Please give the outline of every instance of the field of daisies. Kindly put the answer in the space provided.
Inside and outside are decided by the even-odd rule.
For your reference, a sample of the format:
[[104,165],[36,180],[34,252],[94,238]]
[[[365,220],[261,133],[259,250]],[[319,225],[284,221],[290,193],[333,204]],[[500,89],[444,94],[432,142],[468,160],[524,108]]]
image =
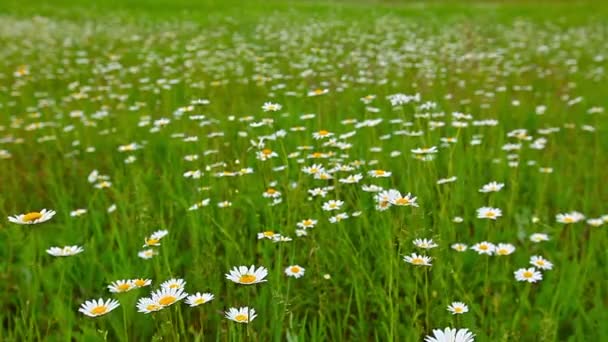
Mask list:
[[526,2],[498,5],[401,4],[395,1],[261,2],[162,0],[97,1],[94,7],[72,0],[30,6],[11,0],[0,5],[0,210],[4,216],[0,226],[0,341],[608,341],[608,111],[608,26],[605,8],[581,4],[532,5]]

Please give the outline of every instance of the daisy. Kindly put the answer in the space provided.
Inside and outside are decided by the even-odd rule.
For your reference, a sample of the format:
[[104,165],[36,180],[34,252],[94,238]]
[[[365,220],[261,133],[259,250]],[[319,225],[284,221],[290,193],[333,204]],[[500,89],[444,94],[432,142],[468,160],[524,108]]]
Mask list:
[[406,195],[402,196],[400,192],[396,190],[389,190],[389,201],[392,205],[401,206],[411,206],[418,207],[418,204],[416,202],[417,197],[413,197],[410,192]]
[[427,147],[412,149],[411,152],[415,154],[433,154],[437,152],[438,151],[436,146],[431,146],[433,147],[425,148]]
[[322,209],[326,211],[339,210],[345,202],[338,200],[329,200],[323,204]]
[[355,183],[357,183],[364,177],[360,174],[356,174],[354,175],[350,175],[346,178],[343,178],[339,179],[339,182],[342,183],[350,184]]
[[371,176],[371,177],[376,178],[390,177],[392,174],[391,172],[379,169],[375,169],[377,170],[372,170],[367,173]]
[[138,256],[143,259],[150,259],[156,255],[158,254],[158,252],[152,249],[149,249],[145,250],[138,252]]
[[319,164],[314,164],[311,166],[307,166],[302,168],[302,170],[304,173],[313,175],[325,172],[325,170],[323,166]]
[[78,254],[84,251],[85,250],[81,247],[76,245],[72,246],[65,246],[61,248],[59,247],[51,247],[45,251],[49,254],[58,257],[61,256],[70,256]]
[[461,314],[465,313],[469,311],[467,305],[461,302],[452,302],[447,308],[448,311],[452,312],[453,315],[457,314]]
[[530,240],[533,242],[538,243],[544,241],[549,241],[549,237],[547,234],[541,233],[535,233],[531,235],[530,236]]
[[105,301],[101,298],[97,300],[88,300],[84,302],[81,306],[78,311],[90,317],[95,317],[103,315],[108,313],[116,308],[120,305],[119,302],[113,299],[109,299]]
[[313,138],[317,140],[333,136],[335,134],[326,130],[320,130],[318,131],[313,133]]
[[479,254],[484,254],[491,255],[495,252],[496,248],[497,247],[493,244],[489,242],[483,241],[485,242],[478,243],[472,246],[471,248]]
[[314,228],[317,223],[317,220],[310,219],[306,219],[297,223],[297,226],[301,228],[306,229]]
[[173,278],[171,279],[166,281],[161,284],[160,287],[164,289],[184,289],[186,282],[182,279],[177,278]]
[[163,307],[155,301],[150,298],[146,297],[144,298],[140,298],[137,303],[136,306],[139,312],[146,314],[157,311],[161,310]]
[[430,249],[434,248],[438,246],[436,243],[434,243],[432,239],[415,239],[413,242],[413,243],[416,247],[426,249]]
[[592,218],[594,219],[589,219],[586,221],[588,225],[595,227],[597,227],[601,226],[604,222],[601,218]]
[[214,299],[214,295],[210,293],[206,293],[200,294],[202,293],[198,292],[196,294],[188,296],[185,302],[192,307],[195,307],[208,302]]
[[129,281],[136,287],[139,288],[151,285],[151,279],[150,279],[136,278],[138,279],[133,279]]
[[432,258],[427,256],[419,255],[412,253],[411,256],[404,256],[404,261],[411,264],[419,266],[432,266],[431,263]]
[[87,212],[87,209],[77,209],[75,210],[70,212],[70,216],[73,217],[75,217],[83,215]]
[[475,335],[465,328],[463,329],[450,328],[448,327],[443,330],[439,329],[433,329],[433,336],[426,336],[424,341],[427,342],[473,342]]
[[495,251],[496,255],[498,255],[502,256],[512,254],[515,250],[515,246],[511,245],[513,244],[500,243],[496,246]]
[[152,300],[164,308],[169,306],[181,300],[188,295],[182,291],[184,290],[180,288],[162,288],[152,293]]
[[453,218],[452,221],[452,222],[457,223],[461,223],[465,220],[461,217],[457,216]]
[[284,271],[287,276],[298,278],[302,277],[304,275],[305,269],[302,267],[298,265],[294,265],[287,267]]
[[343,212],[329,218],[329,222],[332,223],[337,223],[349,218],[349,217],[348,213],[344,212]]
[[234,267],[229,274],[225,274],[226,278],[236,283],[248,285],[253,284],[261,283],[267,281],[264,279],[268,273],[267,269],[261,266],[257,270],[254,265],[251,265],[249,269],[245,266]]
[[584,219],[585,217],[584,215],[578,212],[574,211],[573,212],[561,214],[557,214],[556,216],[556,220],[557,222],[567,224],[576,223]]
[[497,192],[501,190],[504,186],[504,183],[498,183],[494,181],[484,185],[483,186],[479,191],[480,192],[486,193],[491,192]]
[[486,207],[482,207],[478,209],[477,210],[477,216],[478,218],[495,220],[499,217],[503,215],[501,210],[497,208]]
[[541,256],[532,256],[530,260],[530,264],[543,270],[550,270],[553,268],[553,264],[549,261],[545,259]]
[[381,187],[376,185],[371,184],[373,185],[362,185],[362,190],[366,192],[379,192],[385,190]]
[[542,274],[534,268],[533,267],[531,268],[527,268],[529,269],[522,268],[514,272],[515,278],[518,281],[526,281],[532,283],[534,283],[540,280],[542,280]]
[[263,193],[263,197],[268,198],[277,198],[281,196],[281,193],[275,189],[273,188],[269,188]]
[[257,236],[258,240],[261,239],[273,239],[274,236],[279,235],[272,231],[263,231],[265,232],[258,233]]
[[468,246],[466,244],[460,243],[455,243],[451,245],[451,248],[457,251],[458,252],[463,252],[467,250]]
[[118,280],[113,282],[109,285],[107,287],[111,293],[118,293],[130,291],[136,287],[132,282],[131,280]]
[[9,216],[8,219],[10,222],[18,224],[36,224],[45,222],[51,219],[56,213],[56,211],[43,209],[39,212],[31,212],[24,214]]
[[160,230],[155,232],[151,235],[151,236],[145,239],[145,244],[141,247],[160,246],[160,240],[169,233],[168,232],[167,230]]
[[265,102],[263,106],[262,107],[263,111],[267,112],[272,111],[270,112],[275,112],[281,110],[282,106],[279,104],[269,102]]
[[238,323],[248,323],[254,320],[256,317],[255,309],[246,307],[242,307],[238,308],[229,308],[229,310],[225,312],[225,317],[229,319]]

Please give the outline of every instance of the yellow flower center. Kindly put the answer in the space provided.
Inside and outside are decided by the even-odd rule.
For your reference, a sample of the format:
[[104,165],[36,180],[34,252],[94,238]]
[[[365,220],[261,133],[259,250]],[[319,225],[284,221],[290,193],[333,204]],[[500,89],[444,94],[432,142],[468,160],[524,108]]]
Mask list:
[[460,307],[455,307],[454,310],[455,313],[462,313],[463,311],[464,310]]
[[234,319],[239,322],[247,322],[248,320],[248,316],[244,314],[240,314],[236,315]]
[[272,152],[272,150],[268,149],[263,149],[262,152],[264,155],[270,155]]
[[276,193],[277,191],[275,189],[271,188],[269,188],[266,192],[271,195]]
[[31,212],[24,215],[23,216],[22,220],[26,222],[30,222],[38,219],[42,217],[43,216],[41,213],[37,212]]
[[419,264],[424,264],[424,260],[421,258],[416,258],[412,259],[412,264],[421,265]]
[[147,241],[146,239],[146,244],[149,245],[154,245],[159,243],[159,239],[148,239]]
[[195,300],[194,303],[198,305],[203,304],[205,303],[205,299],[203,298],[199,298]]
[[494,217],[495,215],[495,213],[491,211],[488,212],[484,215],[487,217]]
[[409,199],[405,198],[401,197],[403,198],[400,198],[396,200],[396,204],[401,205],[406,205],[410,203]]
[[157,302],[160,304],[164,306],[167,306],[172,304],[176,301],[176,297],[169,295],[163,297]]
[[122,292],[125,291],[129,290],[131,286],[127,283],[124,283],[117,286],[118,291]]
[[544,266],[545,264],[546,263],[542,260],[538,260],[537,259],[536,264],[540,266]]
[[326,174],[322,174],[318,177],[321,179],[327,179],[330,177]]
[[318,133],[318,135],[324,136],[329,134],[329,131],[325,130],[320,130]]
[[499,249],[497,253],[500,255],[507,255],[508,253],[509,252],[505,249]]
[[242,283],[246,284],[250,284],[256,281],[257,279],[258,278],[254,275],[250,274],[244,274],[246,275],[242,275],[239,279],[239,282]]
[[179,288],[179,284],[175,283],[172,284],[168,286],[168,287],[172,289],[174,289]]
[[321,89],[315,89],[314,92],[314,94],[318,95],[323,94],[324,91]]
[[103,314],[107,312],[107,308],[105,305],[101,305],[94,308],[90,311],[90,313],[95,315],[99,315]]
[[564,218],[563,221],[567,223],[573,223],[574,221],[575,220],[571,217],[568,216]]
[[134,282],[134,283],[137,287],[141,287],[145,285],[145,280],[141,279],[136,279]]
[[481,250],[488,250],[489,247],[486,245],[480,245],[479,248]]
[[308,226],[312,225],[312,221],[308,219],[309,220],[305,220],[303,223],[304,226]]
[[525,278],[531,278],[533,277],[533,273],[529,271],[524,271],[526,272],[523,272],[522,276]]
[[275,234],[274,233],[273,231],[267,231],[263,232],[263,235],[266,237],[271,237]]
[[383,170],[375,170],[375,174],[378,175],[384,175],[385,173],[385,171]]
[[154,304],[149,304],[146,308],[146,310],[151,311],[155,311],[159,309],[160,307],[158,305]]
[[296,266],[292,266],[290,269],[292,273],[298,273],[300,272],[300,268]]

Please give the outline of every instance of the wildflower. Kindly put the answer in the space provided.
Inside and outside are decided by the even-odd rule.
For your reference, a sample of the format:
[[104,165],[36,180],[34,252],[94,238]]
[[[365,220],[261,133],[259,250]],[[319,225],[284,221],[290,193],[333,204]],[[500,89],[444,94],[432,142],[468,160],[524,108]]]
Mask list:
[[31,212],[24,214],[9,216],[8,219],[10,222],[18,224],[36,224],[45,222],[51,219],[56,213],[56,211],[43,209],[39,212]]
[[530,264],[543,270],[550,270],[553,268],[553,264],[541,256],[532,256],[530,260]]
[[475,335],[465,328],[463,329],[450,328],[448,327],[443,330],[439,329],[433,329],[433,336],[426,336],[424,341],[427,342],[473,342]]
[[436,151],[438,151],[436,146],[431,146],[433,147],[425,148],[427,147],[412,149],[411,152],[415,154],[433,154],[438,152]]
[[411,206],[418,207],[418,204],[416,202],[417,197],[413,197],[410,192],[409,194],[403,196],[399,191],[390,189],[392,190],[388,190],[389,201],[392,205],[401,206]]
[[584,215],[578,212],[574,211],[573,212],[561,214],[557,214],[556,216],[556,220],[557,222],[567,224],[576,223],[584,219],[585,217]]
[[491,192],[497,192],[501,190],[504,186],[504,183],[498,183],[494,181],[484,185],[479,191],[480,192],[486,193]]
[[411,256],[404,256],[404,261],[411,264],[419,266],[431,266],[431,262],[432,258],[427,256],[419,255],[412,253]]
[[255,312],[255,309],[246,307],[242,307],[238,308],[231,308],[225,313],[225,317],[229,319],[238,323],[249,323],[254,320],[257,316]]
[[527,268],[529,269],[522,268],[514,272],[515,277],[517,281],[526,281],[532,283],[534,283],[540,280],[542,280],[542,274],[534,268],[533,267],[531,268]]
[[119,302],[113,299],[107,299],[104,303],[104,301],[101,297],[97,300],[88,300],[84,302],[81,306],[78,311],[90,317],[95,317],[103,315],[108,313],[116,308],[120,305]]
[[139,288],[146,286],[148,286],[152,283],[151,279],[150,279],[136,278],[138,279],[133,279],[129,281],[136,287]]
[[498,255],[502,256],[512,254],[515,250],[515,248],[512,244],[500,243],[495,247],[495,251],[496,255]]
[[322,209],[326,211],[339,210],[345,202],[338,200],[329,200],[323,204]]
[[530,240],[533,242],[538,243],[542,241],[549,241],[549,238],[547,234],[541,233],[535,233],[530,236]]
[[461,223],[465,220],[461,217],[457,216],[453,218],[452,221],[452,222],[457,223]]
[[75,210],[70,212],[70,216],[73,217],[75,217],[83,215],[88,211],[85,209],[77,209]]
[[305,271],[306,270],[302,267],[298,265],[294,265],[287,267],[284,272],[288,276],[299,278],[303,276]]
[[187,296],[187,294],[183,292],[183,288],[170,288],[164,287],[152,293],[152,300],[158,304],[162,307],[167,307],[181,300]]
[[163,307],[154,300],[150,298],[146,297],[144,298],[140,298],[137,303],[136,306],[139,312],[146,314],[157,311],[161,310]]
[[171,279],[166,281],[161,284],[160,287],[164,289],[184,289],[186,282],[182,279],[177,278],[173,278]]
[[471,248],[479,254],[484,254],[491,255],[495,252],[496,248],[497,247],[493,244],[485,241],[484,242],[478,243],[472,246]]
[[278,234],[273,233],[275,232],[273,231],[263,231],[265,232],[258,233],[257,236],[258,240],[261,239],[274,239],[272,238]]
[[349,215],[345,212],[343,212],[329,218],[329,222],[332,223],[337,223],[349,218]]
[[191,295],[187,297],[185,302],[192,307],[195,307],[208,302],[214,299],[214,295],[210,293],[205,293],[201,294],[200,292],[195,293],[197,294]]
[[317,139],[321,139],[333,136],[335,134],[326,130],[321,130],[313,133],[313,138],[319,140]]
[[132,280],[118,280],[111,283],[111,284],[107,286],[110,292],[114,293],[118,293],[125,292],[132,290],[136,286],[130,281]]
[[462,243],[455,243],[451,245],[451,248],[458,252],[463,252],[467,250],[468,246]]
[[495,220],[499,217],[503,215],[501,210],[497,208],[486,207],[482,207],[478,209],[477,210],[477,216],[478,218]]
[[419,248],[426,249],[430,249],[434,248],[438,246],[436,243],[434,243],[432,239],[415,239],[413,242],[414,245]]
[[281,192],[280,192],[273,188],[269,188],[263,193],[263,197],[268,198],[277,198],[281,196]]
[[297,226],[301,228],[306,229],[314,228],[317,223],[317,220],[310,219],[306,219],[297,223]]
[[267,112],[272,111],[270,112],[274,112],[278,111],[282,109],[282,106],[279,104],[269,102],[265,102],[263,106],[262,107],[263,111]]
[[371,177],[376,178],[390,177],[392,173],[391,172],[379,169],[375,169],[377,170],[372,170],[367,173],[371,176]]
[[469,311],[467,305],[461,302],[454,302],[450,304],[447,309],[448,311],[452,312],[453,315],[457,314],[461,314],[465,313]]
[[357,183],[364,177],[360,174],[355,174],[357,175],[350,175],[346,178],[339,179],[339,182],[342,183]]
[[253,284],[261,283],[267,281],[264,279],[268,273],[267,269],[261,266],[257,270],[253,264],[249,269],[245,266],[234,267],[229,274],[225,274],[226,278],[236,283],[248,285]]
[[156,255],[158,254],[158,252],[152,249],[149,249],[141,251],[138,254],[139,257],[143,259],[150,259]]
[[145,247],[156,246],[160,246],[160,240],[169,233],[168,232],[167,230],[160,230],[155,232],[151,235],[151,236],[145,239],[145,244],[142,246]]
[[72,246],[65,246],[61,248],[59,247],[51,247],[45,251],[50,255],[59,257],[60,256],[70,256],[78,254],[84,251],[85,250],[81,247],[76,245]]
[[594,219],[589,219],[586,221],[588,225],[595,227],[599,227],[600,226],[605,222],[601,219],[603,218],[592,218]]

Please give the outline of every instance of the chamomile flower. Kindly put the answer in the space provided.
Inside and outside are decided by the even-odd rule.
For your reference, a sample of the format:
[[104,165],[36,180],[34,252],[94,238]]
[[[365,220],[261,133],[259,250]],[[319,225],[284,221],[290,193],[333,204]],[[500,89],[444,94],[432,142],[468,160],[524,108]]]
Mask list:
[[528,269],[524,268],[518,269],[518,270],[514,272],[515,278],[518,281],[526,281],[532,283],[542,280],[542,274],[533,267]]
[[476,252],[481,255],[482,254],[491,255],[495,252],[496,248],[497,247],[493,244],[489,242],[484,241],[476,244],[471,247]]
[[501,190],[504,186],[504,183],[498,183],[494,181],[484,185],[483,186],[480,190],[479,188],[479,192],[485,193],[492,192],[497,192]]
[[322,209],[326,211],[338,210],[343,206],[344,202],[340,200],[329,200],[323,204]]
[[160,286],[161,288],[172,289],[184,289],[186,283],[183,279],[177,278],[173,278],[163,282]]
[[170,288],[164,287],[152,293],[152,300],[164,308],[169,306],[185,298],[188,294],[184,293],[182,288]]
[[168,230],[161,230],[154,232],[151,236],[145,239],[145,244],[142,246],[145,247],[156,246],[160,246],[160,240],[168,234]]
[[556,221],[560,223],[567,224],[577,223],[585,218],[585,216],[579,212],[573,211],[573,212],[561,214],[557,214],[556,217]]
[[455,243],[451,245],[451,248],[458,252],[463,252],[467,250],[468,248],[469,247],[465,244],[461,243]]
[[545,270],[550,270],[553,268],[553,264],[549,261],[545,259],[541,256],[532,256],[530,259],[530,264],[540,269]]
[[467,312],[469,311],[468,307],[465,303],[459,302],[452,302],[447,308],[447,310],[451,312],[453,315],[466,313]]
[[443,330],[439,329],[433,329],[433,336],[426,336],[424,341],[427,342],[473,342],[475,335],[465,328],[463,329],[450,328],[448,327]]
[[73,217],[81,216],[87,213],[87,209],[77,209],[70,212],[70,216]]
[[137,287],[130,281],[132,280],[118,280],[111,283],[111,284],[107,286],[108,290],[113,293],[120,293],[129,291]]
[[409,193],[405,195],[401,195],[400,191],[394,190],[389,190],[388,193],[389,197],[389,201],[392,205],[399,206],[409,206],[418,207],[418,204],[416,202],[417,197],[414,197]]
[[306,219],[297,223],[297,226],[304,229],[309,229],[314,228],[317,223],[317,220],[311,219]]
[[376,169],[368,172],[369,175],[374,178],[382,178],[389,177],[393,174],[391,172],[380,169]]
[[52,210],[43,209],[39,212],[30,212],[25,214],[21,214],[8,217],[8,220],[13,223],[20,224],[36,224],[45,222],[51,219],[56,213],[56,212]]
[[146,297],[139,299],[136,305],[138,312],[141,312],[145,314],[158,311],[162,309],[164,307],[158,303],[154,300],[150,298]]
[[45,251],[50,255],[59,257],[72,256],[80,253],[84,251],[82,247],[75,245],[71,246],[57,247],[51,247]]
[[225,274],[226,278],[236,283],[248,285],[257,283],[266,282],[265,278],[268,274],[267,269],[261,266],[257,268],[252,264],[248,269],[247,266],[241,266],[235,267],[231,270],[229,274]]
[[302,267],[298,265],[292,265],[288,267],[287,267],[284,271],[287,276],[298,278],[302,277],[304,275],[305,269]]
[[511,254],[515,251],[515,246],[514,246],[511,244],[503,243],[499,243],[495,248],[495,254],[501,256],[503,256]]
[[139,288],[151,285],[152,280],[150,279],[139,278],[135,279],[131,279],[130,281],[135,287]]
[[348,213],[344,212],[342,213],[340,213],[329,218],[329,222],[332,223],[338,223],[344,220],[349,218],[349,217]]
[[432,258],[427,256],[421,255],[415,254],[417,253],[412,253],[411,256],[404,256],[404,261],[411,264],[419,266],[431,266],[431,262]]
[[485,219],[489,219],[496,220],[497,218],[502,216],[502,212],[501,210],[497,208],[486,207],[482,207],[478,209],[477,210],[477,218]]
[[549,241],[549,237],[547,234],[541,233],[535,233],[531,235],[529,237],[532,242],[538,243],[544,241]]
[[158,254],[158,252],[152,249],[149,249],[145,250],[138,252],[138,256],[143,259],[150,259],[156,255]]
[[241,307],[239,308],[229,308],[229,310],[225,312],[225,317],[229,319],[238,323],[249,323],[254,320],[257,316],[255,310],[255,309],[247,307]]
[[184,302],[192,307],[195,307],[208,302],[214,299],[214,295],[210,293],[206,293],[200,294],[202,293],[198,292],[197,293],[193,295],[189,295]]
[[262,107],[263,111],[268,112],[275,112],[281,110],[282,106],[280,104],[269,102],[265,102],[263,106]]
[[99,316],[104,315],[115,309],[120,305],[119,302],[113,299],[107,299],[105,302],[103,298],[96,299],[85,301],[81,306],[78,311],[89,317],[95,317]]
[[264,231],[257,234],[257,236],[258,240],[263,239],[273,239],[277,234],[273,231]]
[[430,249],[434,248],[438,246],[432,239],[415,239],[413,242],[414,245],[419,248],[426,249]]
[[326,130],[320,130],[318,131],[313,133],[313,138],[319,140],[317,139],[322,139],[330,137],[334,135],[335,134]]

